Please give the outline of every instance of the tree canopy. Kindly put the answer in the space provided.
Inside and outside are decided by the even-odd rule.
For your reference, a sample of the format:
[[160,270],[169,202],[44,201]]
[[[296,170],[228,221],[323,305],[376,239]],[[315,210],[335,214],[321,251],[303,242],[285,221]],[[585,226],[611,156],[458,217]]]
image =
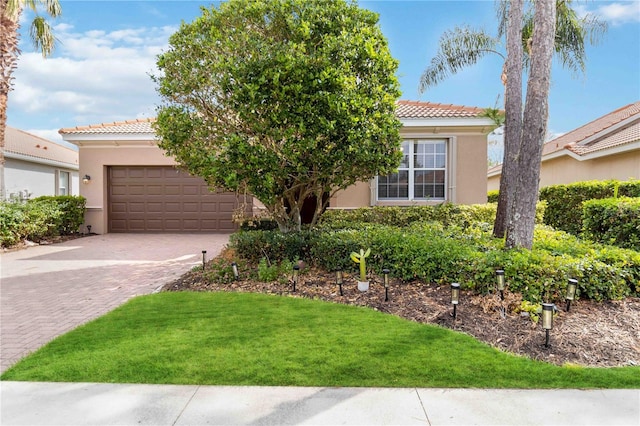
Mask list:
[[185,23],[171,36],[169,50],[158,57],[160,75],[154,76],[162,101],[158,108],[155,126],[160,146],[190,173],[203,177],[210,186],[235,191],[247,191],[263,203],[282,231],[300,230],[302,204],[310,197],[318,201],[312,223],[316,221],[328,201],[328,196],[357,182],[392,172],[401,162],[399,123],[394,114],[396,101],[400,94],[396,75],[397,63],[390,54],[387,42],[379,27],[377,14],[341,0],[231,0],[216,7],[202,9],[202,15],[191,23]]

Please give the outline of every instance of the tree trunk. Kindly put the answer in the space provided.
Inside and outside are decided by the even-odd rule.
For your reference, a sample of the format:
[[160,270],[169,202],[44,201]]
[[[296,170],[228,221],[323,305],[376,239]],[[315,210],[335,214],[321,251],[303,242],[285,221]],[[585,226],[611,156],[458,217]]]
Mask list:
[[514,0],[509,3],[509,7],[506,38],[507,42],[507,54],[506,65],[507,73],[505,93],[505,129],[503,162],[496,218],[494,223],[493,234],[495,238],[503,238],[506,232],[508,215],[514,197],[518,158],[520,150],[522,133],[522,83],[523,61],[522,33],[523,13],[523,0]]
[[534,25],[531,56],[531,65],[528,81],[522,128],[522,140],[517,165],[517,176],[513,202],[510,211],[510,219],[507,224],[506,237],[506,248],[532,248],[535,223],[535,211],[538,198],[540,168],[542,149],[546,132],[548,113],[548,100],[556,21],[556,0],[537,0],[535,4]]
[[5,160],[4,153],[7,112],[8,94],[11,88],[11,76],[17,64],[17,58],[19,53],[18,44],[19,12],[14,20],[6,12],[8,0],[0,0],[0,200],[4,199],[6,195],[5,190],[4,168]]

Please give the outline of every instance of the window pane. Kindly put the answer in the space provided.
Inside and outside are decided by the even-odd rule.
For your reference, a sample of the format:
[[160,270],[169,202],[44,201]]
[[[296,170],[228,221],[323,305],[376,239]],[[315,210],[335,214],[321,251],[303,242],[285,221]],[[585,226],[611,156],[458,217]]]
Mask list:
[[58,195],[68,195],[69,181],[69,172],[65,172],[61,171],[59,173],[59,188]]

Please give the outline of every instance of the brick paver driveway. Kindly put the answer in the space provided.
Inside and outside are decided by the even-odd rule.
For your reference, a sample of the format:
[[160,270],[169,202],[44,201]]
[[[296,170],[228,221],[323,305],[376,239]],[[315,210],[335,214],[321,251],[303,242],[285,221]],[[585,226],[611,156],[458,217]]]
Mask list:
[[82,238],[53,245],[31,247],[27,249],[1,254],[0,259],[0,344],[1,372],[5,370],[21,358],[56,337],[115,308],[134,296],[152,293],[168,282],[202,262],[202,249],[207,251],[207,259],[217,255],[228,242],[228,234],[107,234]]

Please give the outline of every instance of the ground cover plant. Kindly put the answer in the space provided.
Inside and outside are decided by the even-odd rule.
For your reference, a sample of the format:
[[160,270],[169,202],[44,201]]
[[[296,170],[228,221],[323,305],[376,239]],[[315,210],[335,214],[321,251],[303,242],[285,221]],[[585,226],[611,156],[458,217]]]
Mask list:
[[6,371],[2,380],[247,385],[431,387],[554,388],[635,388],[640,386],[640,367],[602,369],[573,366],[562,367],[504,353],[461,333],[456,333],[441,327],[416,323],[369,309],[292,297],[254,294],[223,293],[167,292],[135,298],[114,311],[55,340]]

